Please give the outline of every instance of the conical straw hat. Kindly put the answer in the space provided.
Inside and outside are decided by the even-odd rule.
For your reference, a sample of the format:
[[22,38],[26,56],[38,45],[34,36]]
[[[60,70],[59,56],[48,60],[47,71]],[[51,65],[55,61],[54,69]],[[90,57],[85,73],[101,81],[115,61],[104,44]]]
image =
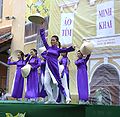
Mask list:
[[81,53],[84,55],[88,55],[92,52],[94,47],[92,42],[88,41],[84,41],[81,47],[80,48]]
[[34,14],[28,17],[28,19],[32,22],[36,24],[42,24],[45,20],[42,16],[41,17],[39,13],[35,13],[37,14]]
[[30,64],[26,64],[25,66],[21,68],[21,71],[23,78],[27,78],[27,77],[29,74],[31,69],[31,65]]
[[39,48],[39,52],[40,54],[44,52],[46,49],[44,45],[43,47],[41,47]]
[[59,65],[59,73],[61,74],[64,69],[64,65]]
[[21,50],[15,50],[15,51],[11,53],[12,59],[15,61],[19,60],[18,59],[17,55],[18,55],[19,52],[21,52]]

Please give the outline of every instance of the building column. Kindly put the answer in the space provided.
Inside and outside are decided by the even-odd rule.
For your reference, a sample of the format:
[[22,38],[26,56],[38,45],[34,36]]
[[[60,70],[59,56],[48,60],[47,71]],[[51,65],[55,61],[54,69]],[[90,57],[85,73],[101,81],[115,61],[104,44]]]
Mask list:
[[[25,0],[13,0],[12,5],[12,16],[16,17],[15,18],[14,20],[13,18],[12,25],[12,34],[14,35],[11,45],[11,52],[15,52],[14,51],[19,49],[20,50],[24,51],[24,38],[25,22]],[[11,90],[12,84],[15,72],[15,67],[11,66],[10,65],[9,80],[9,87],[8,85],[9,89],[8,87],[9,93]]]

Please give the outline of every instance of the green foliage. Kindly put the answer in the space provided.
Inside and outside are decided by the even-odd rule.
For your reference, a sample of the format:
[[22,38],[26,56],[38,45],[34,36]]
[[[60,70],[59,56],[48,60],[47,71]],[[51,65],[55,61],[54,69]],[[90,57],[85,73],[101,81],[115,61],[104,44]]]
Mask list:
[[21,114],[23,113],[18,113],[18,114],[14,116],[10,113],[6,113],[6,117],[25,117],[25,114],[27,113]]

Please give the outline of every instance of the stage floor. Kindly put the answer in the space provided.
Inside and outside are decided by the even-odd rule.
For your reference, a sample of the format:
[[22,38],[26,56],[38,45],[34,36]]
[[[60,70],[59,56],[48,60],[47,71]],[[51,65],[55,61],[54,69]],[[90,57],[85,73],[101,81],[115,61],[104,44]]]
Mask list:
[[120,106],[114,106],[96,105],[89,105],[71,104],[44,104],[32,102],[13,101],[12,101],[0,101],[0,117],[5,117],[5,113],[13,113],[11,114],[16,115],[18,113],[26,113],[26,116],[24,117],[119,117],[120,115]]

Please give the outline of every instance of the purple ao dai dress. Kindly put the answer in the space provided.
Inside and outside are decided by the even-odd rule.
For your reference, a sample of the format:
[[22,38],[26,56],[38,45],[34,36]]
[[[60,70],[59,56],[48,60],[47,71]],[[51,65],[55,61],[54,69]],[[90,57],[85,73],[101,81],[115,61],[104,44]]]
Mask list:
[[24,78],[22,77],[21,70],[22,67],[25,66],[29,58],[29,56],[25,59],[27,60],[20,60],[12,62],[9,58],[7,64],[10,65],[17,65],[16,72],[15,71],[15,76],[13,84],[12,95],[12,97],[17,98],[22,98],[24,83]]
[[32,98],[37,99],[39,96],[39,78],[38,71],[38,67],[40,67],[41,63],[40,57],[39,59],[36,55],[35,57],[31,57],[28,62],[28,65],[29,63],[32,67],[30,72],[27,78],[27,87],[25,97],[28,98]]
[[90,55],[86,55],[88,56],[84,59],[83,58],[79,58],[79,59],[75,61],[75,65],[77,66],[77,86],[78,90],[79,100],[82,100],[87,101],[88,99],[88,80],[87,69],[87,65],[86,65],[88,60],[89,60]]
[[67,76],[67,81],[68,87],[69,89],[69,72],[68,65],[70,61],[67,56],[68,55],[64,56],[63,56],[61,60],[59,61],[60,65],[63,65],[64,66],[64,70],[62,72],[61,78],[63,78],[64,74]]
[[73,51],[76,50],[72,47],[61,49],[56,46],[57,45],[49,46],[45,38],[45,30],[44,29],[40,29],[40,33],[43,43],[46,48],[47,51],[46,60],[48,67],[51,72],[56,80],[58,84],[58,86],[60,90],[64,95],[65,97],[66,95],[66,94],[62,85],[62,84],[59,72],[58,62],[58,58],[60,55],[60,53]]
[[39,87],[40,85],[39,90],[40,88],[39,92],[39,96],[43,98],[44,98],[48,95],[47,94],[44,87],[44,80],[43,82],[45,75],[45,71],[46,61],[45,60],[41,62],[40,75],[40,83]]

